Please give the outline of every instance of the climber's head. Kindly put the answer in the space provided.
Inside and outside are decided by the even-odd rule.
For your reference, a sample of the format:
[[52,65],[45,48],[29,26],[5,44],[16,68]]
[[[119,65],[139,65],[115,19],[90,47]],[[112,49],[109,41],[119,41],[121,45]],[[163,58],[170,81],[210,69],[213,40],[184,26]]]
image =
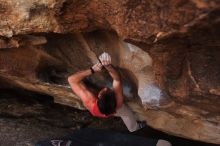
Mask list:
[[99,109],[101,113],[107,116],[112,114],[115,113],[116,109],[116,100],[114,91],[106,87],[104,88],[99,92],[98,96],[98,100],[97,104]]

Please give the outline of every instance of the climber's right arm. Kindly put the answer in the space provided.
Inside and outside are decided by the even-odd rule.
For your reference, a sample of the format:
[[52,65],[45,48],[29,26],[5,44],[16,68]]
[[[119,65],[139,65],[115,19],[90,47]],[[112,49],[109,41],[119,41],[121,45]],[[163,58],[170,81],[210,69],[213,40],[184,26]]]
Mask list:
[[109,73],[110,75],[113,79],[113,88],[116,95],[117,104],[117,108],[120,108],[123,104],[124,99],[123,92],[122,84],[121,79],[119,74],[113,66],[112,64],[111,66],[111,58],[109,54],[104,52],[99,58],[102,64]]

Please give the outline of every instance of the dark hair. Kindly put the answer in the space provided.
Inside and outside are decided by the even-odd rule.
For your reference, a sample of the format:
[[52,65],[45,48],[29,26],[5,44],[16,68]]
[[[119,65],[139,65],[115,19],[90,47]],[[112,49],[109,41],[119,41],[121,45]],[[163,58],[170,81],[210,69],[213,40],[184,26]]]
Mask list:
[[104,93],[101,97],[99,97],[97,104],[99,109],[102,114],[109,115],[115,113],[116,107],[116,102],[115,93],[112,91]]

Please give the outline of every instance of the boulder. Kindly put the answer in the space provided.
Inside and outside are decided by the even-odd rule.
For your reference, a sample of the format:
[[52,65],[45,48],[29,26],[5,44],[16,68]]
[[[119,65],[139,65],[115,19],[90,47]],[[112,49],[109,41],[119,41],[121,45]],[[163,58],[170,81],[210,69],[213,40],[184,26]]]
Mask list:
[[[154,0],[150,1],[144,0],[124,0],[120,1],[90,0],[51,0],[47,1],[37,0],[24,1],[0,0],[1,15],[0,32],[0,86],[15,86],[53,96],[55,102],[80,109],[84,109],[79,99],[72,91],[67,82],[67,77],[73,73],[88,68],[97,61],[97,57],[103,52],[108,52],[113,58],[113,63],[117,68],[122,76],[124,92],[127,98],[127,103],[137,115],[140,120],[146,120],[149,126],[167,133],[187,138],[211,143],[220,144],[220,118],[219,114],[220,94],[220,46],[219,42],[220,36],[220,2],[216,0],[177,0]],[[111,86],[111,79],[105,71],[104,72],[85,79],[84,82],[95,92],[104,85]]]

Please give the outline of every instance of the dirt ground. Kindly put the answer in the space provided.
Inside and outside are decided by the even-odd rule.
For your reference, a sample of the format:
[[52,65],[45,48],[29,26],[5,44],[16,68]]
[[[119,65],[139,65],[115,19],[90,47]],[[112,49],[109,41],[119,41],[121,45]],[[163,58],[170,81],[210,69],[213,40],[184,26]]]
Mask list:
[[[99,119],[92,117],[89,112],[85,111],[80,111],[69,107],[56,104],[53,103],[53,98],[48,96],[21,90],[0,89],[0,146],[31,146],[35,145],[37,141],[43,140],[45,139],[62,137],[73,132],[78,129],[85,128],[92,128],[107,129],[125,133],[129,133],[120,118]],[[143,129],[131,134],[147,137],[153,138],[164,139],[168,140],[172,142],[174,146],[193,146],[197,145],[204,146],[214,146],[216,145],[202,143],[179,138],[169,135],[163,133],[152,129],[149,126]]]

